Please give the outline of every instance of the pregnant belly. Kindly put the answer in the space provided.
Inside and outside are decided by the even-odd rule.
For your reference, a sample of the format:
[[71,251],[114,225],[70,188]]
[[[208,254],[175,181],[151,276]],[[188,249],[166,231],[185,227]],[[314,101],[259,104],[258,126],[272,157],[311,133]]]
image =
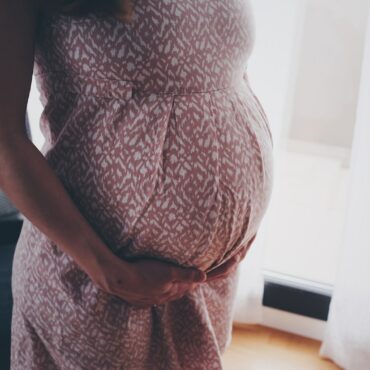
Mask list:
[[125,258],[142,254],[169,260],[184,266],[194,266],[205,271],[225,261],[251,240],[256,233],[265,211],[271,189],[264,172],[267,164],[262,152],[254,146],[257,133],[252,129],[241,132],[234,126],[233,130],[225,127],[217,129],[221,134],[210,148],[209,157],[215,159],[214,163],[203,158],[199,160],[204,152],[199,149],[188,153],[185,160],[180,164],[170,163],[171,154],[167,151],[165,155],[163,182],[158,185],[131,229],[129,243],[119,251]]
[[[272,156],[269,136],[262,116],[255,105],[248,105],[245,97],[235,94],[231,96],[223,92],[212,94],[212,103],[209,95],[177,97],[165,120],[147,121],[140,125],[128,122],[117,125],[117,136],[114,141],[98,146],[92,141],[81,141],[70,154],[63,156],[64,165],[54,167],[77,206],[113,252],[127,259],[148,256],[170,261],[183,266],[192,266],[206,270],[224,261],[251,240],[257,230],[267,205],[271,189],[270,173]],[[169,104],[155,106],[157,112],[162,108],[164,114]],[[193,107],[200,104],[203,108],[195,116]],[[94,123],[84,129],[95,130]],[[49,153],[49,159],[52,164],[53,153]]]

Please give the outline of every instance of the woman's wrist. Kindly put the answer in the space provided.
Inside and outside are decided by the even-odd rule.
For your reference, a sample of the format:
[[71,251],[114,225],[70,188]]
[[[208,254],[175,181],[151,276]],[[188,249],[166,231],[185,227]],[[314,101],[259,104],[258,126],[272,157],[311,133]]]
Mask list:
[[[108,247],[97,235],[93,235],[93,239],[89,236],[84,235],[80,235],[76,243],[75,253],[72,257],[80,267],[85,270],[102,270],[104,266],[109,264],[112,259],[117,258],[114,254]],[[128,267],[128,263],[122,260],[123,268]]]
[[[80,266],[100,288],[107,292],[114,291],[114,287],[123,285],[128,286],[136,282],[137,278],[133,265],[129,262],[124,260],[116,255],[102,242],[100,240],[94,241],[82,240],[80,246],[80,253],[76,261]],[[117,271],[119,271],[119,279],[117,279]]]

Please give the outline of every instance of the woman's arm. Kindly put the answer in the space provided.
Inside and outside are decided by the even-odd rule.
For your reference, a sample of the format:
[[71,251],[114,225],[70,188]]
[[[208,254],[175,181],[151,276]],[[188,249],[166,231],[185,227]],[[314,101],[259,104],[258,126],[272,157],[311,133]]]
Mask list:
[[0,186],[11,201],[35,226],[75,260],[78,265],[87,273],[98,286],[107,292],[118,296],[134,304],[147,304],[160,303],[179,298],[196,283],[205,280],[205,274],[193,268],[183,268],[159,261],[141,260],[134,262],[124,261],[110,251],[76,207],[56,175],[44,157],[28,138],[25,127],[25,116],[32,77],[34,54],[34,42],[39,6],[35,0],[0,0]]
[[32,77],[34,57],[34,42],[39,6],[35,0],[0,0],[0,156],[0,187],[17,208],[36,226],[75,260],[82,268],[86,268],[88,264],[95,264],[99,258],[107,255],[110,251],[81,214],[70,198],[63,186],[44,157],[28,138],[25,128],[25,115]]

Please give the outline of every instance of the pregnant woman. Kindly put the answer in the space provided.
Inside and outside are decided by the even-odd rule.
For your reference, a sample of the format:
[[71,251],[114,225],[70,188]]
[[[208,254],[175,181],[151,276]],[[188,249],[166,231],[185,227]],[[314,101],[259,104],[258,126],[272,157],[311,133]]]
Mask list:
[[[231,340],[232,313],[238,277],[237,264],[246,254],[255,237],[269,202],[273,179],[272,136],[264,111],[248,84],[247,65],[254,39],[254,27],[249,0],[139,0],[133,1],[1,0],[0,20],[0,186],[25,217],[14,255],[12,282],[13,300],[11,370],[196,370],[222,369],[221,357]],[[24,121],[32,73],[35,77],[43,106],[40,127],[46,140],[39,152],[26,135]]]

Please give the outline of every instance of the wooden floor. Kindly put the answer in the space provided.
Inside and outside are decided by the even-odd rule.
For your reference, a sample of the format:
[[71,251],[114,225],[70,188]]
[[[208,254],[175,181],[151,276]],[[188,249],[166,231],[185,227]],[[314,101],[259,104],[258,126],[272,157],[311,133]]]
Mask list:
[[244,325],[242,326],[234,326],[233,331],[232,343],[224,355],[223,359],[223,363],[225,370],[339,370],[340,368],[330,361],[322,359],[318,355],[321,342],[257,325]]

